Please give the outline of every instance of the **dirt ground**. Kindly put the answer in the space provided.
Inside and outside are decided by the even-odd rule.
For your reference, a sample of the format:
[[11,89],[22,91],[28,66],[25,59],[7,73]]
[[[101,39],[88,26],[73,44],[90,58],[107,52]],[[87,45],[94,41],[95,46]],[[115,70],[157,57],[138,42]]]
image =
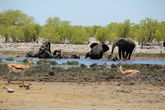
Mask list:
[[[118,82],[101,82],[89,83],[91,82],[85,83],[74,83],[54,82],[45,82],[47,83],[39,82],[32,82],[31,81],[32,85],[30,90],[25,90],[25,88],[21,88],[17,85],[4,85],[5,81],[0,81],[0,110],[165,110],[165,87],[163,86],[159,86],[147,84],[124,85],[119,85]],[[3,86],[14,89],[16,91],[13,93],[7,93],[7,90],[3,88]]]

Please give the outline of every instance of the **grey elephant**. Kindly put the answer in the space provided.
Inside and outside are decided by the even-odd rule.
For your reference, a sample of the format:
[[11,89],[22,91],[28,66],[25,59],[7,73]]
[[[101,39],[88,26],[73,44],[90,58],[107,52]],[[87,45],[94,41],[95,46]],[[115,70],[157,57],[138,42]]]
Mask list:
[[108,44],[107,46],[104,42],[100,42],[102,43],[93,43],[90,45],[91,51],[87,53],[85,58],[91,57],[89,58],[93,59],[101,59],[102,58],[104,53],[109,50]]
[[51,53],[50,46],[50,42],[45,42],[40,48],[38,53],[38,57],[41,58],[53,58],[53,55]]
[[117,56],[112,54],[108,55],[108,60],[113,61],[118,61],[119,60]]
[[118,47],[119,60],[120,58],[121,60],[121,55],[122,53],[122,57],[125,59],[130,59],[131,57],[131,55],[135,47],[135,43],[134,43],[133,39],[129,38],[119,38],[121,39],[117,39],[116,42],[115,40],[112,46],[112,49],[111,54],[113,54],[114,49],[117,45]]
[[59,59],[63,58],[62,51],[60,50],[54,50],[53,55],[53,57]]
[[78,54],[74,54],[70,56],[72,57],[70,58],[75,59],[80,59],[80,55]]
[[37,58],[38,56],[38,52],[33,51],[29,51],[26,55],[26,57],[32,57]]

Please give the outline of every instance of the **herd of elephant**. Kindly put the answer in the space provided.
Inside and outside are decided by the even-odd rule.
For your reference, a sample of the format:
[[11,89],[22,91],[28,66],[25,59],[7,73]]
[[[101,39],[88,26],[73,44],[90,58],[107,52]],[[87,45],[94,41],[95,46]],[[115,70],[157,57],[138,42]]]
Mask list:
[[[122,59],[129,60],[131,57],[131,55],[135,47],[135,43],[134,43],[133,39],[129,38],[122,38],[115,40],[113,43],[111,52],[109,56],[108,55],[108,59],[112,60],[113,61],[121,60]],[[65,58],[69,58],[69,57],[62,54],[61,50],[55,50],[52,54],[51,51],[50,46],[50,42],[45,42],[40,48],[38,52],[35,52],[31,51],[26,54],[26,57],[33,57],[37,58],[35,57],[42,58],[55,58],[60,59]],[[88,57],[92,59],[100,59],[102,58],[104,53],[108,51],[109,49],[108,45],[107,45],[103,42],[99,43],[93,43],[90,45],[91,51],[87,53],[86,54],[85,58],[89,58]],[[114,49],[117,45],[118,46],[118,50],[119,58],[113,54]],[[79,59],[80,59],[80,55],[76,54],[72,55],[71,54],[70,58]]]

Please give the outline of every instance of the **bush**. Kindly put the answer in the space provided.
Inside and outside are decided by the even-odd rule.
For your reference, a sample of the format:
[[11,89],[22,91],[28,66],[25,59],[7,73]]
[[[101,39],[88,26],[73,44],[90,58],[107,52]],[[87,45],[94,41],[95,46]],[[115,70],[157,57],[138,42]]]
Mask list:
[[23,62],[23,63],[27,63],[28,61],[28,59],[24,59]]
[[80,68],[84,68],[82,69],[87,68],[89,68],[86,66],[88,65],[82,64],[81,63]]
[[59,64],[55,61],[50,61],[48,62],[52,65],[56,65]]
[[91,63],[90,68],[97,67],[99,66],[95,63],[93,64],[92,65]]
[[49,62],[46,60],[40,60],[36,62],[38,63],[36,64],[43,65]]
[[13,57],[9,57],[5,59],[8,61],[14,61],[14,58]]

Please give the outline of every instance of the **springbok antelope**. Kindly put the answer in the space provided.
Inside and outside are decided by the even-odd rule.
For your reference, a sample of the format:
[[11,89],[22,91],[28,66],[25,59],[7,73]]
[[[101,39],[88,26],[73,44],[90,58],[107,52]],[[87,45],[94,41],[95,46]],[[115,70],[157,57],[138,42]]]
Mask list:
[[22,74],[21,73],[22,79],[23,81],[24,76],[24,72],[29,69],[32,64],[32,62],[29,58],[28,60],[28,64],[26,65],[22,64],[10,63],[8,65],[9,73],[13,72],[11,71],[17,72],[21,72]]
[[123,71],[122,67],[120,66],[119,68],[117,65],[117,67],[123,75],[126,75],[131,74],[136,75],[140,73],[139,70],[132,69]]

